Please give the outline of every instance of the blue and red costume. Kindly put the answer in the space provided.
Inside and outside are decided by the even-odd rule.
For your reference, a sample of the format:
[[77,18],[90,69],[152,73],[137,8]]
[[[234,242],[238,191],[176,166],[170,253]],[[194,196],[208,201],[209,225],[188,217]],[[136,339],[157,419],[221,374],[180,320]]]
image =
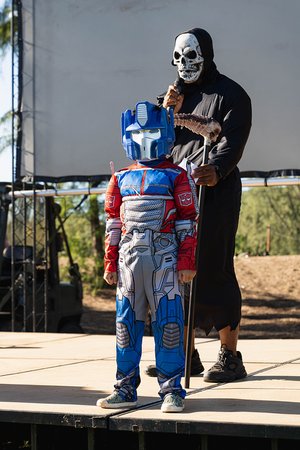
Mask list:
[[178,270],[195,270],[195,251],[197,243],[196,224],[198,214],[195,183],[185,170],[169,161],[164,155],[154,159],[139,161],[112,174],[106,193],[105,208],[107,218],[105,244],[105,272],[118,272],[116,302],[117,380],[115,387],[124,400],[135,401],[140,377],[140,363],[145,322],[150,307],[151,320],[155,343],[155,353],[159,387],[159,395],[163,398],[168,393],[177,392],[183,399],[186,393],[180,384],[185,365],[184,340],[184,318],[182,290],[178,280]]

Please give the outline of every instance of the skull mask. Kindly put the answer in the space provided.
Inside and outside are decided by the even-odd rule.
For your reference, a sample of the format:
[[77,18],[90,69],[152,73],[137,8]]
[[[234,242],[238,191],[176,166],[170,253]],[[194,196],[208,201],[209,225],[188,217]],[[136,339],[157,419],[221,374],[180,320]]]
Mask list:
[[188,33],[185,33],[180,35],[176,38],[174,51],[173,54],[173,59],[172,63],[177,66],[177,70],[180,77],[187,83],[193,83],[197,81],[201,73],[203,68],[204,58],[202,57],[201,50],[199,43],[196,37],[192,34]]

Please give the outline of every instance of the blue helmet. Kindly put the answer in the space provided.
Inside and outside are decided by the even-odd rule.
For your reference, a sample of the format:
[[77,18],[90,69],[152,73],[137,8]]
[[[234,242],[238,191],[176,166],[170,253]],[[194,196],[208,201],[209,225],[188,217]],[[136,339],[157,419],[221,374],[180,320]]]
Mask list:
[[175,141],[174,120],[173,109],[168,110],[151,103],[145,101],[137,103],[135,111],[127,110],[122,113],[121,121],[122,131],[122,143],[125,150],[126,156],[133,160],[156,159],[170,154]]

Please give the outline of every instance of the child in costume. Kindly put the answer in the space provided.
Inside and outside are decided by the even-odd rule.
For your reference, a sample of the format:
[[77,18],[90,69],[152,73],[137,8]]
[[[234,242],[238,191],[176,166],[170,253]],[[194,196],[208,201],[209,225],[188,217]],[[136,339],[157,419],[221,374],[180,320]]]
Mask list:
[[117,284],[116,301],[116,360],[117,364],[116,381],[113,394],[97,401],[97,406],[114,409],[137,406],[137,388],[140,382],[140,363],[145,323],[149,306],[151,313],[151,322],[155,343],[155,355],[159,388],[159,395],[163,401],[161,408],[162,412],[178,412],[184,410],[184,400],[186,393],[181,384],[185,366],[184,337],[184,318],[182,288],[183,283],[191,281],[195,274],[195,252],[197,243],[196,224],[198,210],[195,184],[187,171],[168,160],[175,140],[173,111],[155,105],[145,101],[137,104],[135,111],[127,110],[122,114],[122,142],[127,156],[136,162],[112,174],[106,193],[105,210],[107,219],[105,241],[105,268],[104,279],[109,284]]

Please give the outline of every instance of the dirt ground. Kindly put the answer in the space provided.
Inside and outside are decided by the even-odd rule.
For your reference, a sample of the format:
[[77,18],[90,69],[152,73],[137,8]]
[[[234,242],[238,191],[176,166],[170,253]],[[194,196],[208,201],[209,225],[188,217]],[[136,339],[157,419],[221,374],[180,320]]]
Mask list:
[[[300,254],[290,256],[269,256],[255,257],[239,256],[235,258],[235,267],[243,298],[242,315],[240,338],[247,339],[300,339]],[[111,289],[103,289],[100,296],[94,297],[85,292],[84,299],[84,312],[82,317],[81,326],[86,333],[97,334],[115,334],[115,291]],[[204,332],[196,329],[196,337],[205,337]],[[217,333],[213,330],[208,337],[216,337]]]

